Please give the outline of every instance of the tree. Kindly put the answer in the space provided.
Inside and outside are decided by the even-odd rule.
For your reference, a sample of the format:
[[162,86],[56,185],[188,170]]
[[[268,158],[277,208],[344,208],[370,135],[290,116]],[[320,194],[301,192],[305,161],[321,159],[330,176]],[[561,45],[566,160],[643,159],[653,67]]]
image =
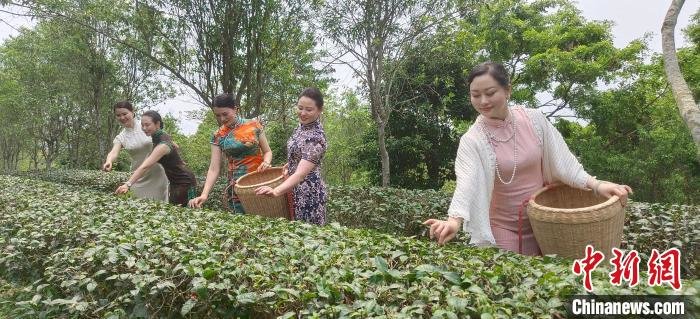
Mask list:
[[327,150],[323,160],[323,175],[326,182],[332,185],[370,185],[370,173],[373,173],[362,166],[362,153],[364,149],[373,149],[376,153],[376,144],[365,141],[365,135],[374,132],[368,105],[361,102],[353,92],[346,92],[338,96],[329,93],[325,97],[322,121],[328,144]]
[[[112,104],[121,97],[124,82],[121,76],[126,73],[115,60],[118,56],[101,35],[86,28],[59,20],[46,19],[41,21],[32,29],[25,29],[17,36],[5,42],[0,52],[4,74],[12,78],[0,99],[8,100],[8,118],[14,116],[25,135],[26,143],[18,143],[22,147],[19,151],[27,156],[36,170],[42,161],[47,169],[58,163],[67,167],[97,168],[103,158],[94,154],[104,154],[111,143],[116,124],[112,113]],[[145,85],[131,91],[135,98],[142,96]],[[14,147],[7,147],[9,153]]]
[[413,188],[440,188],[447,179],[453,178],[453,162],[459,137],[478,114],[470,105],[469,89],[465,80],[468,73],[475,65],[487,61],[501,62],[508,67],[513,87],[511,104],[522,104],[532,108],[539,108],[551,118],[568,117],[583,117],[581,113],[590,107],[588,97],[599,91],[597,83],[613,83],[621,70],[637,62],[645,46],[637,40],[621,50],[614,47],[609,22],[585,21],[577,9],[568,1],[541,0],[528,2],[509,0],[496,0],[460,7],[460,18],[446,21],[433,33],[420,38],[405,54],[396,81],[398,89],[392,98],[393,102],[408,101],[402,109],[394,114],[389,121],[389,151],[397,170],[392,172],[392,180],[402,187]]
[[587,126],[561,119],[556,124],[569,146],[579,157],[586,170],[601,179],[619,181],[629,184],[635,191],[634,200],[639,201],[696,204],[700,194],[700,164],[695,160],[695,146],[678,113],[669,86],[664,76],[663,62],[661,56],[654,56],[648,65],[642,61],[620,73],[617,85],[587,97],[591,106],[581,115],[590,120]]
[[679,65],[675,47],[675,40],[674,33],[678,15],[685,1],[683,0],[673,0],[668,10],[661,29],[662,37],[662,43],[664,62],[664,66],[667,78],[671,86],[679,111],[695,142],[698,162],[700,160],[700,106],[694,101],[692,93],[684,78]]
[[[19,133],[24,131],[23,124],[25,119],[28,115],[24,108],[17,106],[21,100],[21,88],[15,77],[11,70],[0,68],[0,122],[4,124],[0,126],[0,158],[2,161],[0,168],[4,171],[17,171],[21,152],[26,147],[27,141],[26,135]],[[0,65],[3,65],[3,56],[0,54]]]
[[[326,3],[322,20],[328,36],[339,48],[335,57],[351,68],[355,76],[360,79],[365,87],[372,115],[377,131],[377,139],[381,161],[382,187],[390,186],[390,161],[386,143],[386,129],[391,113],[401,103],[391,103],[396,90],[395,81],[404,52],[418,36],[430,29],[442,16],[438,11],[446,7],[443,1],[419,0],[333,0]],[[345,55],[350,56],[354,61],[342,60]]]
[[[247,117],[256,116],[267,111],[265,100],[276,98],[276,92],[265,90],[268,83],[278,81],[271,75],[282,76],[292,79],[312,77],[316,81],[319,73],[311,63],[315,43],[308,23],[313,19],[313,4],[306,1],[252,0],[227,1],[223,0],[205,1],[199,0],[139,1],[134,4],[128,1],[90,1],[86,7],[72,1],[41,0],[31,2],[27,6],[39,17],[59,18],[103,35],[115,46],[121,46],[135,52],[137,56],[144,57],[166,70],[173,79],[191,91],[204,106],[210,107],[213,96],[224,92],[235,93],[238,101],[246,100],[242,110]],[[290,68],[286,61],[306,62],[298,67]],[[279,72],[278,67],[291,72]],[[94,23],[94,18],[104,23]],[[147,41],[138,40],[145,37]],[[134,37],[138,33],[143,36]]]

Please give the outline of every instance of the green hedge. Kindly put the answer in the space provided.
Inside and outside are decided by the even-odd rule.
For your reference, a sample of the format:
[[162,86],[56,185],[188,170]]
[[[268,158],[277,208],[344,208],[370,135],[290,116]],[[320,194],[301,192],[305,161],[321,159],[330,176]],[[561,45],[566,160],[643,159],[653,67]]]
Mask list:
[[[348,227],[373,229],[390,234],[425,238],[427,229],[420,224],[428,218],[445,218],[452,194],[429,190],[409,190],[390,188],[331,186],[327,209],[328,220]],[[622,249],[635,249],[646,259],[653,248],[662,251],[675,246],[681,250],[683,278],[698,278],[700,267],[700,206],[668,205],[631,202],[627,210]],[[27,177],[87,187],[93,189],[111,192],[129,177],[126,173],[74,170],[28,173]],[[205,208],[225,210],[220,200],[225,182],[221,179],[215,186]],[[459,241],[468,242],[468,236],[461,231]],[[198,186],[203,187],[203,181]]]
[[[451,197],[441,192],[432,190],[408,190],[391,188],[331,186],[327,210],[329,222],[338,222],[342,225],[357,228],[368,228],[375,229],[391,234],[409,236],[424,236],[426,228],[422,226],[422,221],[431,218],[444,218]],[[81,170],[58,170],[54,171],[28,172],[19,174],[19,176],[84,187],[95,190],[111,192],[128,179],[129,174],[122,172],[108,172]],[[204,207],[211,209],[226,210],[225,206],[220,199],[227,182],[221,177],[215,185]],[[204,183],[204,178],[199,178],[198,188],[200,193]]]
[[[253,216],[237,216],[221,211],[185,209],[153,201],[126,199],[82,188],[0,175],[0,277],[26,285],[10,316],[31,318],[57,316],[119,318],[132,317],[272,317],[396,317],[453,318],[489,314],[495,317],[548,317],[563,311],[563,301],[569,295],[582,292],[580,279],[572,274],[570,261],[550,257],[532,258],[493,249],[478,249],[456,244],[439,246],[435,243],[361,229],[349,229],[335,224],[323,227]],[[607,273],[601,268],[595,274],[596,293],[669,293],[664,287],[613,288],[608,283]],[[697,295],[700,282],[684,280],[684,294]]]

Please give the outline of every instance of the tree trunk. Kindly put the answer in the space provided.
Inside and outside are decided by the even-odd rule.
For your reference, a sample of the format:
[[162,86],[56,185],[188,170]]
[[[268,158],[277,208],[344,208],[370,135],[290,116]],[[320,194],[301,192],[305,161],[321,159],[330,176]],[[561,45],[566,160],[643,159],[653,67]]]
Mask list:
[[668,81],[672,89],[680,114],[689,130],[696,145],[696,159],[700,160],[700,108],[695,102],[691,92],[681,72],[676,52],[675,44],[674,31],[679,13],[684,3],[684,0],[673,0],[668,10],[661,29],[662,37],[662,43],[664,63],[664,67]]
[[381,160],[381,169],[382,183],[382,187],[388,187],[390,184],[390,164],[388,152],[386,146],[386,134],[385,130],[386,126],[386,122],[380,120],[378,123],[378,141],[379,149]]

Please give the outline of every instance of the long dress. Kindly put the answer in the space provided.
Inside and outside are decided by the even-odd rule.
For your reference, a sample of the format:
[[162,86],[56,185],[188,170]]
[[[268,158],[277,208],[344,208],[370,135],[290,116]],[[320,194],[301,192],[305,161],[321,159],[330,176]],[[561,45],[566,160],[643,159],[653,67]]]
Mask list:
[[233,126],[222,125],[217,131],[213,133],[210,142],[213,145],[219,146],[227,161],[227,178],[228,182],[226,196],[228,207],[235,213],[244,214],[244,209],[238,197],[234,191],[234,185],[236,180],[246,174],[255,171],[263,161],[263,156],[259,141],[260,136],[263,131],[263,126],[257,120],[239,118]]
[[316,164],[313,170],[293,189],[293,193],[295,212],[295,220],[299,220],[318,225],[324,225],[326,221],[327,188],[321,177],[321,163],[327,147],[325,133],[322,126],[318,120],[307,124],[302,124],[297,127],[287,143],[288,165],[289,175],[294,174],[298,167],[302,159]]
[[154,149],[158,145],[165,145],[170,149],[169,153],[161,157],[158,161],[162,166],[170,184],[169,189],[169,202],[183,207],[187,207],[188,201],[196,196],[196,179],[192,171],[189,169],[181,158],[177,147],[173,143],[172,138],[161,130],[158,130],[151,136]]
[[[497,246],[503,249],[527,255],[542,255],[535,237],[523,203],[533,194],[543,186],[544,180],[542,167],[543,149],[539,144],[533,128],[523,108],[513,108],[511,113],[503,120],[483,118],[483,123],[494,138],[488,139],[496,155],[497,166],[501,177],[496,177],[491,202],[490,215],[491,229],[496,241]],[[517,168],[511,184],[504,184],[501,180],[509,183],[515,165],[514,142],[517,142]],[[515,126],[515,134],[512,132]]]
[[[141,165],[151,152],[153,147],[151,138],[146,135],[140,127],[136,125],[135,119],[133,128],[124,127],[120,133],[114,138],[113,143],[115,144],[119,143],[127,151],[131,158],[131,170],[132,172]],[[131,188],[137,198],[143,198],[164,201],[168,201],[168,181],[163,167],[159,164],[150,168]]]

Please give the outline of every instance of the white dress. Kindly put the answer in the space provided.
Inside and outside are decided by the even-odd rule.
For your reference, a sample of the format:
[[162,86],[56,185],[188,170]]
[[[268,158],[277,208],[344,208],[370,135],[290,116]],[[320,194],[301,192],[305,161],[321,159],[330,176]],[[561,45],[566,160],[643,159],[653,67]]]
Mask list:
[[[139,167],[152,151],[152,139],[146,135],[138,125],[135,119],[133,128],[124,127],[120,133],[114,138],[113,143],[115,144],[119,143],[127,150],[132,160],[131,167],[132,172]],[[157,163],[147,171],[146,174],[133,184],[131,188],[137,198],[144,198],[164,201],[168,202],[168,181],[162,166]]]

